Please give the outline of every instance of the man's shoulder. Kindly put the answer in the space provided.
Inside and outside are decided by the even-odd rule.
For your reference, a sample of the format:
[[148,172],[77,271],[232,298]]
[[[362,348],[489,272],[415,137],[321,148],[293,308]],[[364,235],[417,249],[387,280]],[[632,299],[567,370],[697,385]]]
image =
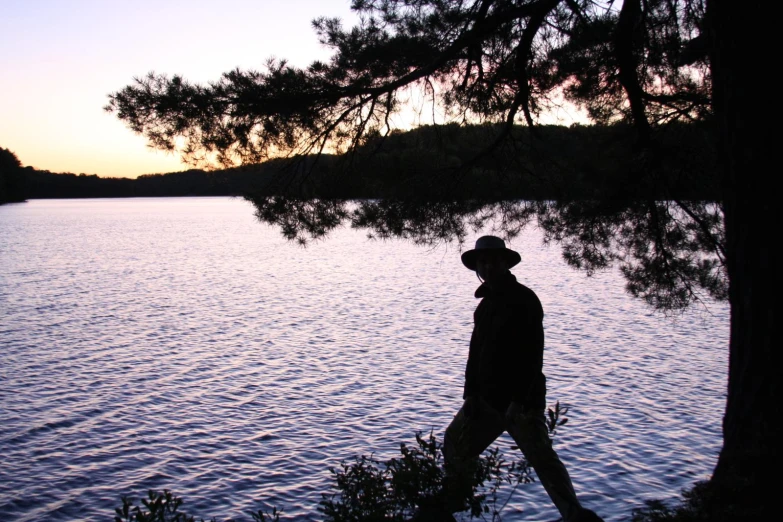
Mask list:
[[517,294],[518,295],[523,296],[530,299],[539,300],[537,295],[532,289],[525,285],[515,280],[513,286]]
[[514,296],[516,301],[528,308],[541,311],[543,314],[543,308],[540,300],[535,292],[525,285],[515,280],[513,287],[514,287]]

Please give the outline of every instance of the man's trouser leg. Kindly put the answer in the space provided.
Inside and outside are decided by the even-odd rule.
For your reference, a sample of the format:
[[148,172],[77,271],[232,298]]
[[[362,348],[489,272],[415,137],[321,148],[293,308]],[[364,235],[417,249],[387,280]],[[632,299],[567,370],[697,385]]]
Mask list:
[[569,474],[553,448],[551,439],[548,432],[543,411],[532,411],[518,415],[508,427],[508,431],[524,454],[528,462],[533,468],[549,496],[565,521],[573,520],[582,509],[576,495]]
[[469,417],[466,413],[465,404],[456,415],[446,430],[443,449],[446,478],[446,482],[444,486],[446,508],[452,513],[466,509],[465,500],[470,495],[472,488],[472,479],[475,469],[477,457],[505,431],[505,425],[503,416],[484,401],[480,401],[477,415]]

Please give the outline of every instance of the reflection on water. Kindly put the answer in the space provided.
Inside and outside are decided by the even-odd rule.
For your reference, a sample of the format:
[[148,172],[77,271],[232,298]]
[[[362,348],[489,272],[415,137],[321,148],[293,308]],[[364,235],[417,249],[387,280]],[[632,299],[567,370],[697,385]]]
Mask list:
[[[265,504],[283,507],[289,520],[317,520],[316,504],[331,482],[328,468],[355,454],[395,455],[400,442],[412,440],[414,430],[443,430],[459,407],[477,279],[461,265],[455,246],[428,250],[401,242],[370,242],[359,232],[344,229],[304,249],[284,241],[278,232],[256,222],[250,204],[226,198],[37,201],[0,208],[0,345],[0,517],[4,520],[106,520],[123,495],[139,495],[149,488],[170,488],[185,498],[187,510],[203,517],[242,517]],[[522,253],[523,262],[512,271],[541,297],[546,313],[548,399],[570,405],[570,420],[555,443],[585,504],[611,520],[622,520],[645,499],[675,497],[680,489],[710,474],[720,446],[720,424],[725,396],[729,312],[718,304],[667,320],[624,294],[620,275],[606,272],[589,279],[563,265],[556,247],[543,247],[535,230],[510,244]],[[558,516],[539,483],[520,488],[505,510],[509,521],[522,509],[526,520],[554,520]]]

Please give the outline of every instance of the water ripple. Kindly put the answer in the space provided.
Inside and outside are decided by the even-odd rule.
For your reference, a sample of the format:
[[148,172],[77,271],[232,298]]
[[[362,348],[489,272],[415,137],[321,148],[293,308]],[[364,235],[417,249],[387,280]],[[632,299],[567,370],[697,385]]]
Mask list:
[[[222,198],[38,201],[0,208],[0,306],[2,310],[0,370],[0,516],[1,520],[106,520],[123,495],[139,495],[149,488],[169,488],[184,496],[187,509],[203,517],[249,518],[248,513],[266,505],[284,506],[287,518],[299,521],[316,520],[319,497],[332,484],[328,468],[359,453],[390,457],[419,429],[441,434],[459,405],[477,281],[461,265],[453,247],[428,251],[400,242],[368,242],[360,232],[341,230],[330,240],[301,249],[255,221],[246,202]],[[584,502],[614,521],[623,520],[646,498],[674,498],[680,489],[710,474],[720,447],[720,420],[725,400],[728,312],[722,305],[667,320],[622,293],[623,283],[614,272],[588,278],[563,266],[556,248],[543,247],[535,230],[514,244],[524,258],[514,273],[540,295],[546,311],[548,398],[570,406],[570,420],[555,441]],[[540,485],[521,487],[507,507],[506,520],[556,520],[557,516]],[[498,443],[508,449],[512,442],[504,435]]]

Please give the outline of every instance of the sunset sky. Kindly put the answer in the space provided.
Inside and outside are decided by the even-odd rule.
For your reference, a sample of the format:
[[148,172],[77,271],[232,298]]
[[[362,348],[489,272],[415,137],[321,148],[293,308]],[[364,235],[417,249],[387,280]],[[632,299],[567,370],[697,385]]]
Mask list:
[[260,69],[270,55],[287,59],[295,65],[305,66],[314,59],[324,59],[329,55],[319,44],[309,22],[319,16],[336,16],[351,24],[357,19],[349,10],[350,0],[223,0],[216,2],[193,0],[135,0],[128,2],[97,0],[3,0],[0,26],[0,146],[14,151],[24,165],[53,171],[131,177],[146,173],[175,171],[185,169],[178,157],[150,150],[144,139],[128,130],[115,116],[103,111],[108,95],[150,71],[182,75],[192,81],[207,82],[236,67]]
[[286,58],[294,65],[305,66],[315,59],[326,59],[330,53],[319,45],[310,21],[319,16],[341,17],[346,25],[353,25],[358,19],[350,10],[350,0],[222,0],[218,3],[199,0],[134,0],[126,3],[102,0],[3,0],[0,21],[0,146],[16,153],[23,165],[53,171],[131,177],[146,173],[167,172],[186,169],[178,157],[149,149],[144,139],[130,131],[113,115],[102,110],[111,94],[151,71],[181,75],[191,81],[207,82],[234,68],[261,69],[268,57]]

